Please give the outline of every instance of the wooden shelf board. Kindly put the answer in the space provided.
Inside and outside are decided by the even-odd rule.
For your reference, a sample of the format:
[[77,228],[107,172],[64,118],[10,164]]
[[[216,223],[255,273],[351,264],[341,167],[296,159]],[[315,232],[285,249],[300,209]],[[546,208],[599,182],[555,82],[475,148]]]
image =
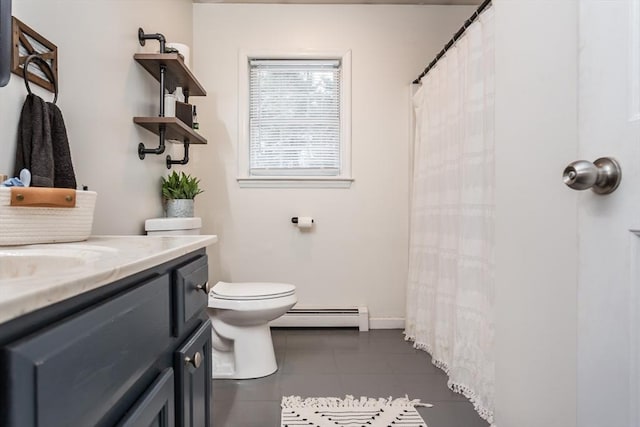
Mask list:
[[141,126],[159,136],[161,125],[165,125],[166,132],[165,135],[165,139],[170,140],[177,140],[181,141],[188,140],[190,144],[207,144],[207,140],[202,136],[189,127],[176,117],[134,117],[134,123]]
[[181,57],[176,53],[161,54],[159,53],[138,53],[134,55],[134,59],[139,63],[158,81],[160,81],[160,65],[165,65],[167,69],[165,76],[166,85],[172,92],[178,85],[189,92],[189,96],[206,96],[206,91],[196,78],[184,63]]

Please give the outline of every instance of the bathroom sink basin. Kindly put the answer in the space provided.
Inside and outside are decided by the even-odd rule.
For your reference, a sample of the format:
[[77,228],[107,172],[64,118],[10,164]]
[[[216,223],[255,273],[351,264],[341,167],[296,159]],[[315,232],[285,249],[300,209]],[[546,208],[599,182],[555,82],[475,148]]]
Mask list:
[[74,247],[56,248],[38,245],[25,248],[12,248],[0,249],[0,280],[26,278],[42,276],[51,276],[71,273],[90,264],[102,259],[106,256],[111,256],[117,251],[106,248],[87,245],[79,245]]

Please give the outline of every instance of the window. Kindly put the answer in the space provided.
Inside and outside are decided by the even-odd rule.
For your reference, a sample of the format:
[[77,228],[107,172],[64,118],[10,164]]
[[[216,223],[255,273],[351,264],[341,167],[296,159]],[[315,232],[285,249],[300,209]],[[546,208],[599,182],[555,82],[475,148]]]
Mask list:
[[335,176],[340,174],[340,62],[336,60],[251,60],[249,84],[249,167],[251,175],[286,175],[293,176],[324,175]]
[[348,187],[351,181],[350,170],[350,106],[348,100],[350,70],[349,55],[316,55],[262,56],[241,54],[241,104],[241,146],[239,162],[240,169],[239,180],[241,186],[282,187]]

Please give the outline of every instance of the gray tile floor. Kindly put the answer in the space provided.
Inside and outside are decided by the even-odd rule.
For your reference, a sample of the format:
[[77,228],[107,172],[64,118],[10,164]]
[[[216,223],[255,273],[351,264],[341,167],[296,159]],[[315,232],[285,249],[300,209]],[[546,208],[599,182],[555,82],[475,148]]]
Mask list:
[[406,394],[410,398],[433,404],[432,408],[418,408],[428,427],[488,427],[487,423],[478,416],[469,402],[462,396],[452,392],[446,386],[447,377],[442,371],[432,365],[430,357],[427,353],[413,349],[411,344],[405,341],[401,330],[375,330],[368,332],[359,332],[354,329],[273,329],[272,333],[279,371],[265,378],[250,380],[213,380],[213,427],[280,427],[280,400],[283,395],[298,395],[304,397],[343,397],[347,394],[371,397],[401,397]]

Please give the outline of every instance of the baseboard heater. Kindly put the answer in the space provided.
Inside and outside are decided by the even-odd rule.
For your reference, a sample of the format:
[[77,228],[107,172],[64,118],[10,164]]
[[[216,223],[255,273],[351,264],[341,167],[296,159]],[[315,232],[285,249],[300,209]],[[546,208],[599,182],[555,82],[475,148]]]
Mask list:
[[277,327],[357,327],[361,331],[369,331],[369,319],[367,307],[358,307],[356,308],[293,308],[276,320],[270,322],[270,326]]

